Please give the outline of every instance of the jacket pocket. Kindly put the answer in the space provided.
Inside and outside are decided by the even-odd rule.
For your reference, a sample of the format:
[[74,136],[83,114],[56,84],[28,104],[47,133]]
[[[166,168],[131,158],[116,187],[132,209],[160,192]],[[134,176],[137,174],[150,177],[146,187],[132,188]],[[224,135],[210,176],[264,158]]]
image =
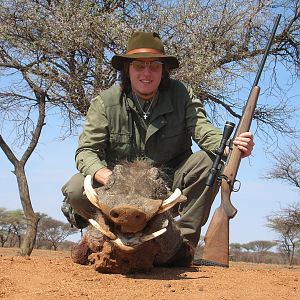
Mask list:
[[130,138],[129,134],[111,133],[110,134],[110,139],[111,149],[113,149],[117,147],[122,147],[130,144]]
[[161,156],[156,158],[160,161],[163,162],[168,162],[184,152],[191,147],[191,138],[187,131],[183,129],[179,129],[179,130],[175,128],[172,132],[169,130],[166,132],[162,132],[162,134],[158,137],[157,138],[156,143],[160,150]]
[[180,130],[176,130],[176,128],[171,132],[169,131],[162,134],[161,137],[162,144],[164,145],[166,149],[164,150],[168,151],[172,150],[176,152],[180,151],[180,149],[184,149],[191,143],[189,142],[191,138],[186,130],[182,129]]
[[108,154],[110,158],[110,159],[114,160],[121,159],[125,159],[130,156],[130,135],[125,133],[126,134],[114,133],[110,133]]

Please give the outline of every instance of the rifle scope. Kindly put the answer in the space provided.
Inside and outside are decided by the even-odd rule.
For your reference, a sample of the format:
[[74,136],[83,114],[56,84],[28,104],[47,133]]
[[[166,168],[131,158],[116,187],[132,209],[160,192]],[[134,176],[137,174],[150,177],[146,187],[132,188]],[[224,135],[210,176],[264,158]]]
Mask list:
[[221,161],[224,154],[225,147],[227,146],[228,142],[229,139],[234,129],[235,125],[234,123],[226,121],[223,131],[223,135],[220,144],[219,148],[216,151],[216,156],[208,177],[206,183],[207,186],[212,187],[215,181],[216,177],[219,173],[222,167]]

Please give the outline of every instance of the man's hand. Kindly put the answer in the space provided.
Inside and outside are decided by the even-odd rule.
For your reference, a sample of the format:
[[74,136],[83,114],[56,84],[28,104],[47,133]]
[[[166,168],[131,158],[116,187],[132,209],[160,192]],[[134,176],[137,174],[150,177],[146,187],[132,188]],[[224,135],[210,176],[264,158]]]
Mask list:
[[100,183],[104,185],[108,182],[108,179],[111,174],[112,174],[112,171],[110,169],[106,168],[102,168],[100,169],[96,172],[94,176],[94,180],[95,180]]
[[253,135],[251,132],[246,132],[242,133],[237,137],[234,139],[233,144],[239,148],[242,152],[242,157],[244,158],[250,156],[252,152],[254,146]]

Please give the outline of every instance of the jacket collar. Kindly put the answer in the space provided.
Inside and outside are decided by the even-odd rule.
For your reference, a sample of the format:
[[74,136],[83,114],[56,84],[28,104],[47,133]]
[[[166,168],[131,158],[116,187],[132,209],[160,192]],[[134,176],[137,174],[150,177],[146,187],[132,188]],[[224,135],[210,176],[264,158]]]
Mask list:
[[163,91],[159,93],[158,101],[152,112],[149,127],[148,125],[145,142],[146,144],[150,137],[167,124],[167,121],[165,117],[166,114],[172,112],[174,109],[171,96],[169,92],[165,91]]
[[[163,90],[165,91],[160,91],[159,94],[156,105],[154,107],[152,113],[150,117],[150,122],[148,126],[146,134],[145,143],[147,142],[150,137],[167,124],[167,121],[164,115],[168,113],[170,113],[174,110],[174,106],[173,106],[171,93],[167,90]],[[127,98],[129,107],[132,109],[137,113],[138,113],[138,111],[136,107],[132,98],[132,94],[130,93]]]

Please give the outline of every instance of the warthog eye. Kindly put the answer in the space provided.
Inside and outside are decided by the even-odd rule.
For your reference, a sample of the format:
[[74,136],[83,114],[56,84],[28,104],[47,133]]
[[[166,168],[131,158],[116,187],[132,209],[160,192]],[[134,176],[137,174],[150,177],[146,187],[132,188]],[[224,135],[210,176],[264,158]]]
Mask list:
[[120,215],[116,212],[115,211],[111,212],[111,217],[116,218],[120,217],[118,216]]

